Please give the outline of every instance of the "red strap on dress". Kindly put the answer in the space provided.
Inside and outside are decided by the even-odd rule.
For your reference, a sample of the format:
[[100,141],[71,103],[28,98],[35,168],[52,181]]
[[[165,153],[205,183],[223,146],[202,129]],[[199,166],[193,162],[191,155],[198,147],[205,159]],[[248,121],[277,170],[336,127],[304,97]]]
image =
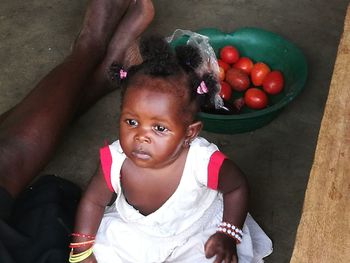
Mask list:
[[224,154],[219,151],[215,151],[211,156],[208,165],[208,173],[207,184],[208,188],[215,190],[217,190],[218,185],[218,181],[219,173],[221,167],[224,160],[225,159],[227,158]]
[[108,188],[111,192],[114,192],[111,182],[111,172],[112,158],[109,146],[105,146],[105,147],[100,148],[100,161],[104,178]]

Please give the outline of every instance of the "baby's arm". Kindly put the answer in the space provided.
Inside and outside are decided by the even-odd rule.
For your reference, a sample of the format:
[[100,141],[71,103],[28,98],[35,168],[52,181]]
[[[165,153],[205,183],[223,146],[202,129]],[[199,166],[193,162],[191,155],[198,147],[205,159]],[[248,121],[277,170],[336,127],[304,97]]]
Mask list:
[[[223,193],[224,208],[223,215],[223,222],[227,222],[241,229],[244,223],[247,214],[248,204],[248,185],[244,175],[238,167],[229,159],[225,159],[219,171],[218,190]],[[208,258],[212,257],[216,255],[215,263],[224,262],[238,262],[236,254],[236,243],[235,239],[221,232],[217,232],[209,238],[205,245],[205,253]]]
[[[96,174],[92,178],[79,203],[76,216],[73,238],[72,239],[72,243],[79,243],[88,241],[93,240],[96,234],[103,216],[105,208],[108,205],[112,198],[113,194],[108,188],[104,178],[103,173],[101,168],[99,168]],[[90,244],[74,248],[74,255],[85,251],[91,247],[91,244]],[[85,260],[80,262],[96,262],[93,255],[91,255]],[[88,237],[85,236],[92,236]]]

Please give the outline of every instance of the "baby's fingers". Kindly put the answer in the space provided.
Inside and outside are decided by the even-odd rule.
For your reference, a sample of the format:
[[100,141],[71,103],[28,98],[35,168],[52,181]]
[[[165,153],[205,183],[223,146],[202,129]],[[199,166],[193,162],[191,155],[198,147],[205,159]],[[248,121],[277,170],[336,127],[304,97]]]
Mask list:
[[205,256],[208,258],[212,258],[217,252],[217,245],[211,240],[213,239],[209,239],[205,244],[204,248],[205,252]]
[[238,262],[235,256],[230,255],[222,253],[217,253],[217,255],[215,259],[214,263],[238,263]]
[[[228,263],[238,263],[238,259],[237,259],[236,255],[232,255],[228,261],[227,262]],[[225,262],[226,263],[226,260]]]
[[232,239],[228,238],[225,237],[227,236],[222,236],[217,233],[210,237],[205,244],[204,249],[205,255],[207,258],[211,258],[214,256],[216,256],[214,263],[238,263],[237,257],[236,254],[236,249],[234,244],[232,244]]
[[207,258],[211,258],[216,255],[216,257],[213,263],[223,263],[221,262],[227,263],[231,263],[231,259],[227,256],[225,258],[225,253],[223,252],[221,247],[215,242],[212,240],[210,239],[206,242],[205,247],[205,255]]
[[214,263],[238,263],[238,261],[235,255],[227,254],[229,255],[225,255],[225,257],[217,256],[216,261],[215,259]]

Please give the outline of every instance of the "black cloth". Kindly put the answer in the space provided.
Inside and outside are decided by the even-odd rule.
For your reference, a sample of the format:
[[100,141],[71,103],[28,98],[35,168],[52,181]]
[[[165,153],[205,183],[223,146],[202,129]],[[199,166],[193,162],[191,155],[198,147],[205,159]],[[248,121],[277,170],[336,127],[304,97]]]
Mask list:
[[68,262],[68,247],[73,226],[76,208],[81,195],[81,189],[73,183],[58,177],[51,175],[47,175],[39,178],[32,186],[28,188],[15,201],[4,189],[0,188],[0,263],[61,263]]

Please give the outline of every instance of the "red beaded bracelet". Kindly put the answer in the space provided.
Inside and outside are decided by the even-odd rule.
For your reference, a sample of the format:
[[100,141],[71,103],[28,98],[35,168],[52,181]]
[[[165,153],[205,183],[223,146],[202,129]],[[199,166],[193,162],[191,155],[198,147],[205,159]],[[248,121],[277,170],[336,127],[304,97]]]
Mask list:
[[78,248],[90,245],[93,245],[95,240],[88,240],[90,241],[78,242],[74,242],[73,244],[73,242],[69,244],[69,248]]
[[85,234],[77,233],[71,233],[71,236],[80,237],[90,239],[95,239],[95,236]]

